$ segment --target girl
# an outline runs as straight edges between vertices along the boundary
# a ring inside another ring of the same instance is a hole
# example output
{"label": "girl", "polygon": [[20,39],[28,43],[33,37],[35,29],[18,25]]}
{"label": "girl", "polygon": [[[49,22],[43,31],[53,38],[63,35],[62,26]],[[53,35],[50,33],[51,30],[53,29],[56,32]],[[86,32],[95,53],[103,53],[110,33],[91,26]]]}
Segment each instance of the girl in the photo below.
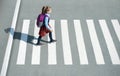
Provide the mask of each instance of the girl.
{"label": "girl", "polygon": [[57,41],[53,39],[52,36],[52,31],[53,31],[50,25],[49,24],[50,18],[50,14],[52,11],[51,7],[47,6],[44,6],[42,9],[42,14],[44,14],[44,17],[43,24],[40,29],[39,34],[39,39],[38,37],[37,45],[41,45],[41,43],[40,42],[42,37],[43,37],[48,33],[49,33],[50,43],[53,42]]}

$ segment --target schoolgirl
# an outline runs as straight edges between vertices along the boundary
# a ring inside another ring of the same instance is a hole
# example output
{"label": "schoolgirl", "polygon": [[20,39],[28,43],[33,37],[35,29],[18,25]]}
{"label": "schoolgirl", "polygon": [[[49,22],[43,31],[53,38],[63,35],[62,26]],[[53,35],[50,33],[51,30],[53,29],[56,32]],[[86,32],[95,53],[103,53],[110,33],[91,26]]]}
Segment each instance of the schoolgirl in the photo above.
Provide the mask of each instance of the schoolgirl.
{"label": "schoolgirl", "polygon": [[43,6],[42,10],[42,14],[44,14],[44,16],[43,25],[40,27],[38,40],[37,43],[37,45],[41,45],[41,41],[40,43],[42,37],[43,37],[48,33],[49,33],[50,43],[53,42],[57,41],[53,39],[52,36],[52,30],[53,32],[52,28],[49,24],[50,18],[50,14],[52,11],[51,7],[49,6]]}

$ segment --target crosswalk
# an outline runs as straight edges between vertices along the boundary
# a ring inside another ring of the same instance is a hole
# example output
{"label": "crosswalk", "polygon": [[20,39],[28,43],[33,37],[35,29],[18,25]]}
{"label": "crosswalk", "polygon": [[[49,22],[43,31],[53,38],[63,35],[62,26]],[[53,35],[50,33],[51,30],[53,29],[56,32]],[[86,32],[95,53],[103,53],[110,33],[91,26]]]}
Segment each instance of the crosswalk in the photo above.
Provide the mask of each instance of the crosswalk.
{"label": "crosswalk", "polygon": [[[56,43],[52,44],[48,44],[48,61],[49,59],[48,64],[51,65],[56,65],[57,63],[56,50]],[[51,20],[50,23],[52,25],[53,29],[54,32],[52,34],[54,39],[55,38],[56,40],[55,29],[55,20]],[[48,41],[50,41],[49,38],[48,36]]]}
{"label": "crosswalk", "polygon": [[111,35],[107,26],[107,24],[105,20],[99,20],[100,25],[102,29],[104,37],[106,41],[107,46],[109,51],[110,56],[113,64],[120,64],[120,60],[117,52],[113,41]]}
{"label": "crosswalk", "polygon": [[[61,19],[63,20],[60,20],[61,36],[62,48],[61,50],[63,54],[64,65],[73,65],[73,58],[72,51],[75,51],[71,49],[70,36],[70,31],[68,26],[69,26],[68,22],[70,22],[66,19]],[[102,44],[101,46],[99,40],[97,33],[98,34],[96,29],[95,26],[96,25],[93,19],[88,19],[84,22],[86,22],[90,38],[91,43],[93,50],[93,55],[95,56],[95,60],[97,65],[106,65],[103,53],[103,51],[105,50],[101,49]],[[89,59],[87,53],[87,49],[86,51],[87,46],[85,45],[85,41],[83,33],[83,29],[82,27],[81,20],[76,20],[78,19],[74,20],[73,21],[74,28],[71,29],[74,29],[75,36],[77,48],[80,64],[81,65],[89,65]],[[101,19],[103,20],[98,20],[98,25],[102,31],[103,36],[105,40],[104,44],[108,45],[107,46],[108,51],[111,61],[113,65],[120,65],[120,59],[118,51],[115,46],[115,44],[112,38],[112,36],[108,27],[108,25],[105,19]],[[22,32],[21,39],[19,43],[18,54],[16,62],[16,65],[25,65],[27,46],[27,41],[28,37],[26,36],[30,33],[28,33],[31,20],[23,20]],[[47,45],[48,49],[48,65],[57,65],[58,60],[57,59],[57,52],[56,43],[52,43]],[[29,64],[34,65],[40,65],[41,63],[41,54],[42,49],[40,48],[43,46],[37,46],[33,44],[32,47],[31,63]],[[120,25],[118,20],[116,19],[111,19],[111,23],[119,42],[120,42]],[[53,38],[57,39],[56,38],[56,34],[57,30],[54,29],[58,27],[56,26],[55,25],[56,21],[54,20],[50,20],[50,25],[52,25],[53,31]],[[33,22],[35,23],[34,28],[34,32],[33,36],[35,36],[35,38],[37,38],[38,36],[39,29],[36,25],[36,20]],[[38,39],[34,39],[34,41],[32,42],[36,43]],[[48,40],[49,42],[49,38],[47,38]]]}
{"label": "crosswalk", "polygon": [[[87,23],[90,35],[92,44],[94,48],[93,49],[95,56],[97,64],[105,64],[103,56],[99,42],[97,37],[96,30],[95,29],[93,20],[87,20]],[[93,41],[93,39],[94,39],[94,40]]]}
{"label": "crosswalk", "polygon": [[67,64],[72,64],[72,58],[70,46],[69,36],[68,27],[67,20],[61,20],[61,26],[62,30],[61,28],[62,38],[63,49],[64,57],[64,62],[67,66]]}
{"label": "crosswalk", "polygon": [[[33,65],[40,64],[40,56],[41,50],[41,46],[39,46],[33,45],[32,57],[31,64]],[[37,37],[38,37],[39,28],[35,27],[34,28],[34,36]],[[36,21],[35,22],[36,24]],[[36,43],[37,43],[37,42],[36,41]]]}
{"label": "crosswalk", "polygon": [[[18,55],[17,64],[25,64],[25,60],[26,50],[27,43],[25,42],[24,41],[27,41],[27,35],[24,34],[28,34],[29,27],[30,21],[31,20],[24,20],[23,24],[22,33],[25,33],[21,35],[21,38],[19,46],[20,46],[19,49]],[[23,40],[23,41],[22,41],[22,40]]]}
{"label": "crosswalk", "polygon": [[75,30],[76,34],[75,32],[76,36],[76,41],[78,49],[78,50],[80,61],[81,64],[88,64],[88,60],[85,46],[84,41],[84,39],[81,26],[80,20],[74,20],[74,24]]}

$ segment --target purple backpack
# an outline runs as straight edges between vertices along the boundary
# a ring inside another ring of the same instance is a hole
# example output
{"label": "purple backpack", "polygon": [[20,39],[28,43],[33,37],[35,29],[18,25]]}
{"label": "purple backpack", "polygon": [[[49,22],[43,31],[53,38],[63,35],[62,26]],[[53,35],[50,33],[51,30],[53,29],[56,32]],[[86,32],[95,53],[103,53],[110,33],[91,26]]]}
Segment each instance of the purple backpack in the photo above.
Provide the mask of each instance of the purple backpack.
{"label": "purple backpack", "polygon": [[37,27],[41,27],[43,24],[44,19],[45,15],[44,14],[40,14],[37,19]]}

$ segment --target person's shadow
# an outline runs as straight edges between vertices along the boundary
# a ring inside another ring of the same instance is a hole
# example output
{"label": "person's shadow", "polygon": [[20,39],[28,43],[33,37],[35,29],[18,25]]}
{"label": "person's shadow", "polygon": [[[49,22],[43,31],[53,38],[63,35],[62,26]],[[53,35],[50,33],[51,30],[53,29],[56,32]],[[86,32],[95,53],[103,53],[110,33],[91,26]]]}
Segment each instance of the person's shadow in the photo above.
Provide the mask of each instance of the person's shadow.
{"label": "person's shadow", "polygon": [[[36,45],[35,41],[34,43],[33,40],[35,40],[39,39],[34,36],[26,34],[19,32],[14,32],[14,29],[12,28],[8,28],[4,30],[6,33],[9,33],[13,35],[13,31],[14,33],[13,39],[23,40],[24,41],[33,45]],[[49,41],[41,40],[42,42],[49,43]],[[21,38],[21,36],[22,34],[23,38]],[[27,37],[27,42],[25,38]]]}

